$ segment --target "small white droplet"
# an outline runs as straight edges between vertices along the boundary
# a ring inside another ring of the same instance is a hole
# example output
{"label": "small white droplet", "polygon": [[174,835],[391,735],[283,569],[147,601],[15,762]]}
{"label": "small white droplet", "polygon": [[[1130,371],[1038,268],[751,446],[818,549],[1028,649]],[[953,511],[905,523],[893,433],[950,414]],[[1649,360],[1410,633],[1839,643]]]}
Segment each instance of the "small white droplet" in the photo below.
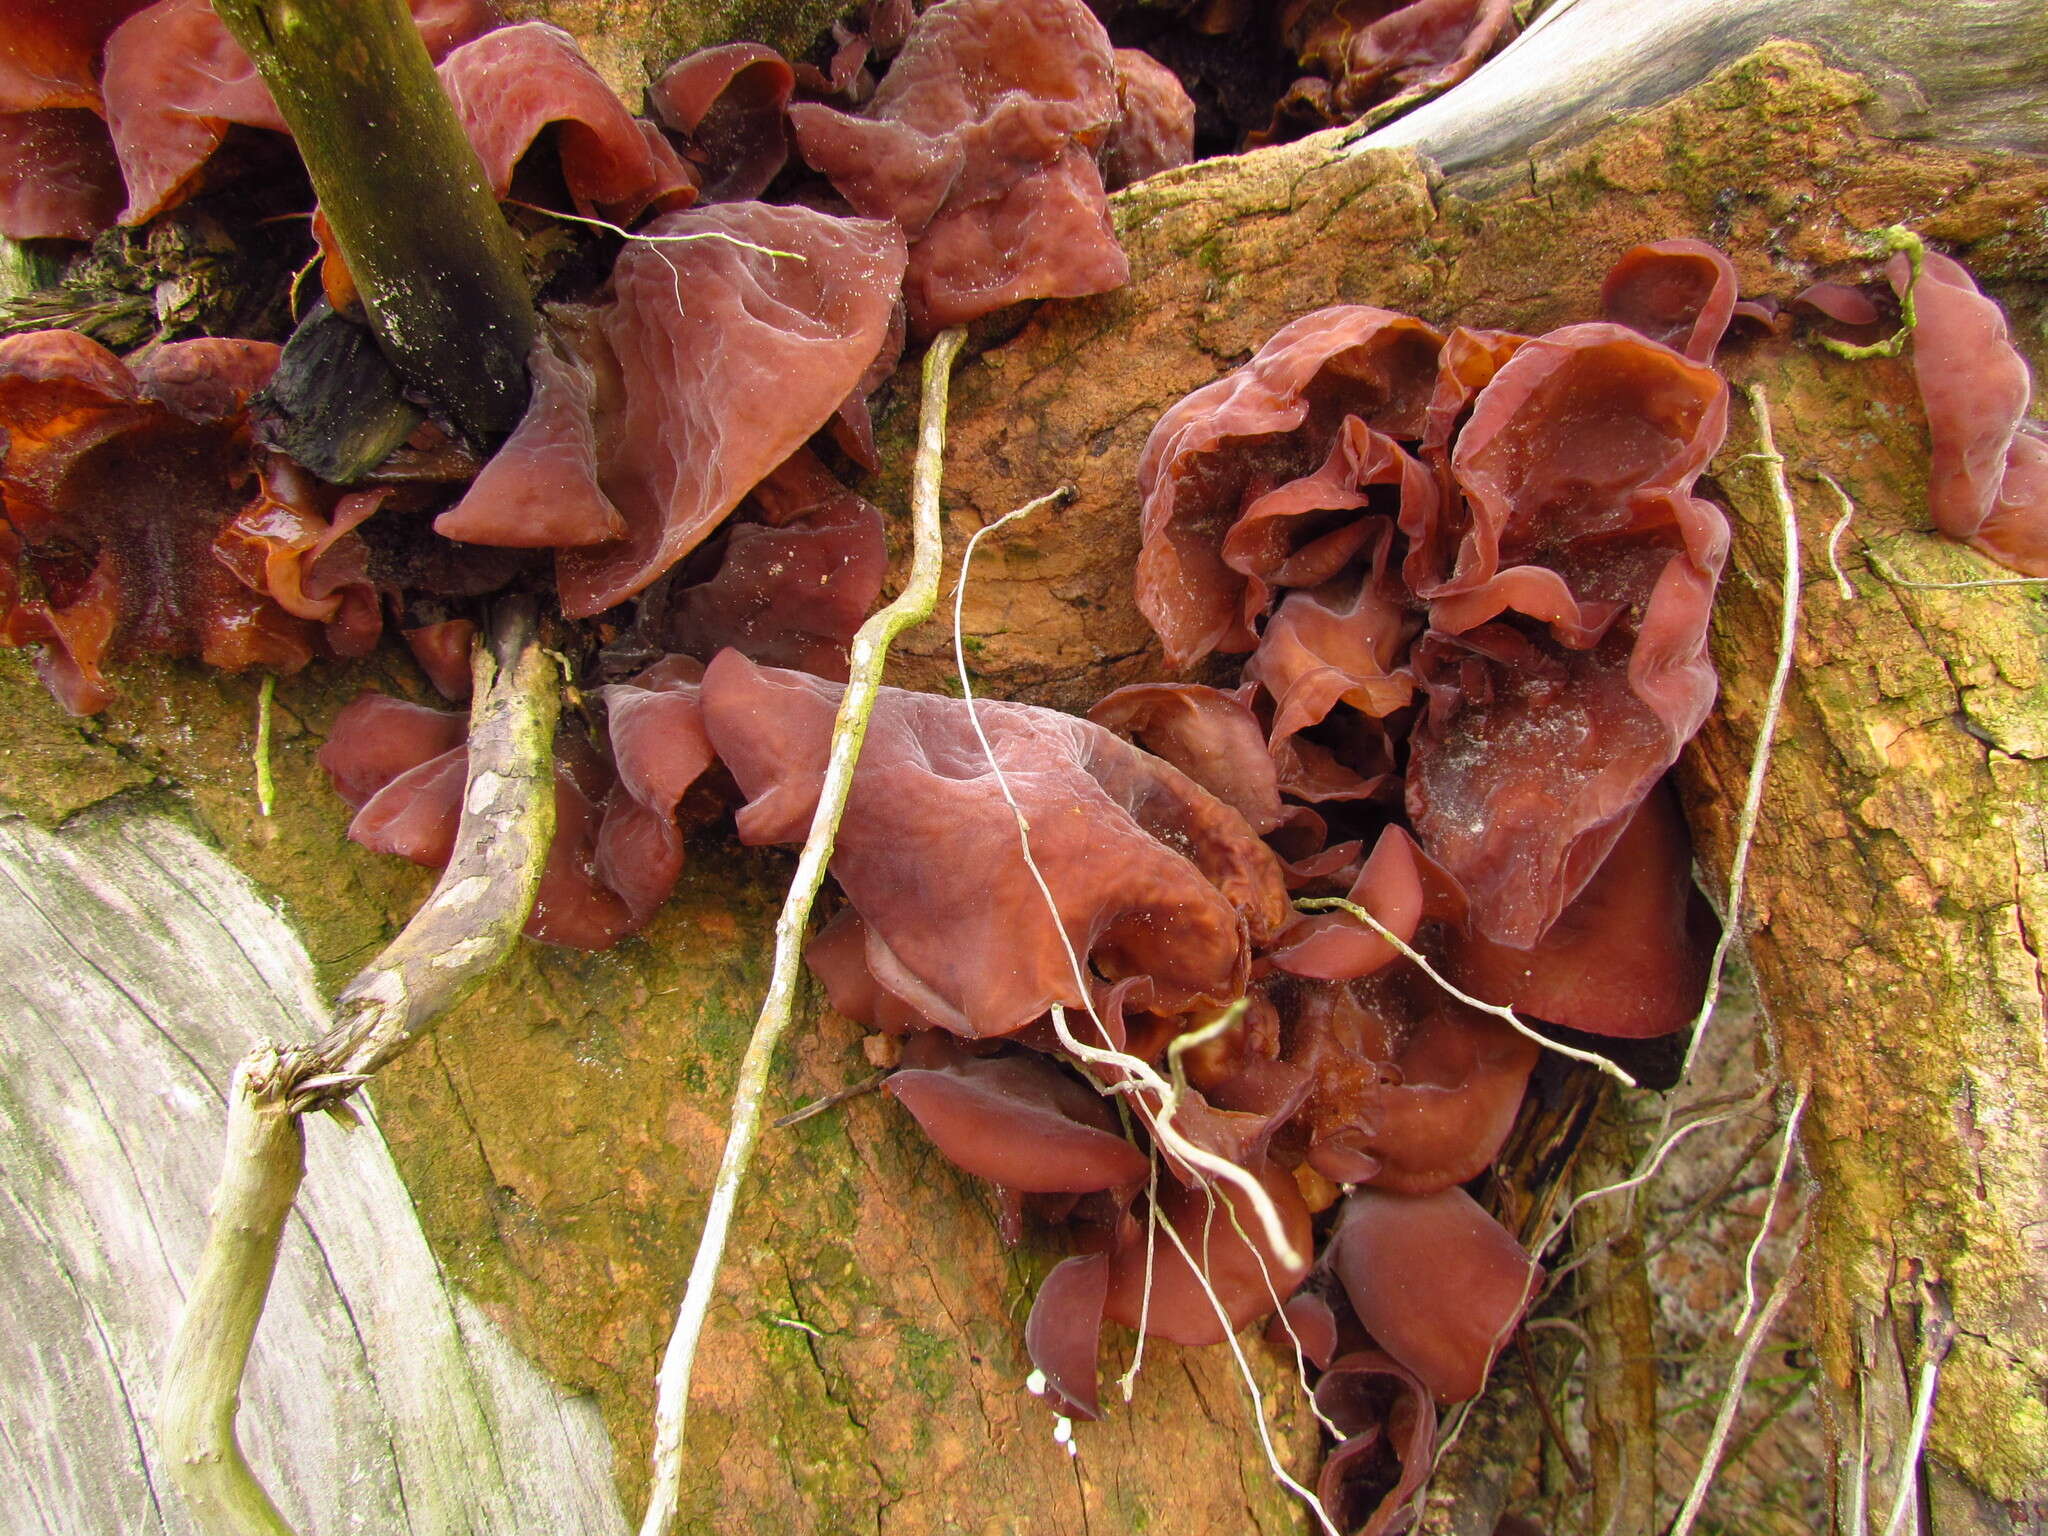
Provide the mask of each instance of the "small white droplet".
{"label": "small white droplet", "polygon": [[1027,1377],[1025,1383],[1026,1389],[1034,1396],[1043,1396],[1047,1390],[1048,1384],[1046,1376],[1042,1370],[1033,1369]]}
{"label": "small white droplet", "polygon": [[1065,1416],[1058,1416],[1055,1421],[1053,1432],[1053,1437],[1056,1443],[1065,1446],[1071,1446],[1073,1434],[1073,1424],[1071,1419]]}

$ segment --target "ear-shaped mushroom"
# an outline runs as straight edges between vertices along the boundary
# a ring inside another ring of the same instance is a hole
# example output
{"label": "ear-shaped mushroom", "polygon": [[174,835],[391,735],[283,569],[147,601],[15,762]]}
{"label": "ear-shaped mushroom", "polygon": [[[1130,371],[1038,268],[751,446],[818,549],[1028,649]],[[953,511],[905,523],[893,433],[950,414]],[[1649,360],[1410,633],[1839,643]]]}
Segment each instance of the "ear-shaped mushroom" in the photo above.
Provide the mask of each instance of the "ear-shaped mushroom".
{"label": "ear-shaped mushroom", "polygon": [[[683,857],[673,812],[682,795],[711,760],[700,730],[695,732],[694,663],[670,660],[651,667],[630,683],[604,689],[617,772],[573,731],[557,734],[555,759],[556,831],[525,933],[534,939],[581,948],[603,949],[644,927],[675,882]],[[341,711],[319,758],[337,792],[357,811],[348,836],[365,847],[438,869],[452,856],[467,771],[466,717],[366,693]]]}
{"label": "ear-shaped mushroom", "polygon": [[624,901],[637,931],[673,891],[683,863],[683,844],[676,813],[683,796],[715,760],[704,726],[699,696],[702,668],[689,657],[671,656],[626,681],[596,691],[606,709],[607,733],[618,781],[606,797],[593,860],[599,881]]}
{"label": "ear-shaped mushroom", "polygon": [[1429,591],[1431,627],[1413,662],[1431,701],[1413,740],[1406,803],[1420,842],[1467,890],[1478,933],[1523,948],[1535,941],[1591,877],[1636,806],[1704,718],[1717,686],[1705,645],[1706,621],[1728,541],[1726,518],[1690,490],[1726,430],[1726,388],[1719,375],[1615,325],[1572,326],[1524,344],[1481,392],[1451,460],[1468,514],[1450,579]]}
{"label": "ear-shaped mushroom", "polygon": [[1303,66],[1318,69],[1331,80],[1331,121],[1349,121],[1377,102],[1405,91],[1447,87],[1464,80],[1497,44],[1514,33],[1512,0],[1409,0],[1389,6],[1382,0],[1344,0],[1322,11],[1317,25],[1295,44]]}
{"label": "ear-shaped mushroom", "polygon": [[802,156],[864,215],[894,219],[912,244],[905,287],[913,326],[925,335],[1028,298],[1075,297],[1116,288],[1128,277],[1128,265],[1117,245],[1092,150],[1104,140],[1117,116],[1114,62],[1107,34],[1082,0],[945,0],[921,15],[882,84],[859,118],[816,104],[797,104],[788,111]]}
{"label": "ear-shaped mushroom", "polygon": [[578,211],[629,222],[652,204],[677,209],[695,199],[696,179],[663,137],[638,122],[584,57],[572,36],[556,27],[536,21],[499,28],[449,51],[436,70],[477,153],[495,197],[507,196],[516,166],[544,131],[552,127],[565,183]]}
{"label": "ear-shaped mushroom", "polygon": [[0,112],[0,236],[16,240],[51,238],[87,240],[112,223],[123,201],[121,176],[104,123],[96,113],[85,109],[58,108],[23,112]]}
{"label": "ear-shaped mushroom", "polygon": [[1636,246],[1619,258],[1602,285],[1602,304],[1606,317],[1667,345],[1696,362],[1710,362],[1736,309],[1737,276],[1727,255],[1706,241],[1675,239]]}
{"label": "ear-shaped mushroom", "polygon": [[705,580],[673,591],[658,631],[661,644],[707,661],[728,645],[760,663],[792,668],[834,680],[846,679],[850,641],[880,594],[887,563],[881,512],[837,481],[811,454],[801,451],[756,488],[749,501],[768,520],[730,523],[725,533],[717,570]]}
{"label": "ear-shaped mushroom", "polygon": [[887,1079],[886,1090],[909,1110],[946,1158],[964,1170],[1009,1189],[1030,1193],[1083,1193],[1142,1183],[1149,1169],[1148,1157],[1118,1132],[1115,1118],[1099,1094],[1035,1051],[980,1057],[950,1046],[929,1066],[901,1068]]}
{"label": "ear-shaped mushroom", "polygon": [[1693,848],[1669,783],[1658,785],[1634,812],[1595,875],[1533,948],[1519,949],[1493,943],[1473,933],[1456,933],[1446,941],[1445,970],[1463,990],[1531,1017],[1574,1029],[1615,1037],[1645,1038],[1669,1033],[1690,1024],[1703,996],[1717,924],[1691,878]]}
{"label": "ear-shaped mushroom", "polygon": [[1242,815],[1255,832],[1267,834],[1287,820],[1263,731],[1245,699],[1246,689],[1233,694],[1201,685],[1137,684],[1115,690],[1090,709],[1087,717],[1165,760]]}
{"label": "ear-shaped mushroom", "polygon": [[1109,1262],[1105,1254],[1078,1255],[1060,1262],[1041,1283],[1024,1331],[1026,1348],[1034,1366],[1043,1373],[1061,1408],[1074,1417],[1093,1421],[1101,1417],[1097,1379],[1100,1335],[1109,1283]]}
{"label": "ear-shaped mushroom", "polygon": [[533,392],[520,422],[455,504],[435,517],[434,531],[449,539],[509,548],[572,548],[613,542],[627,533],[625,520],[599,487],[596,434],[592,413],[597,385],[593,368],[577,353],[573,337],[581,316],[559,315],[561,329],[543,323],[526,359]]}
{"label": "ear-shaped mushroom", "polygon": [[291,672],[310,660],[322,635],[313,620],[333,623],[332,642],[352,648],[375,637],[376,603],[347,600],[343,589],[368,586],[343,557],[316,573],[298,557],[315,561],[348,531],[333,529],[310,503],[291,537],[306,536],[290,557],[291,580],[273,588],[261,557],[247,584],[235,575],[232,525],[251,504],[247,487],[255,466],[244,406],[275,365],[278,350],[268,344],[210,338],[161,346],[137,355],[131,366],[76,332],[45,330],[0,339],[0,429],[6,443],[0,478],[14,542],[16,599],[0,622],[7,644],[45,643],[40,668],[61,702],[78,714],[101,709],[110,696],[100,669],[104,661],[144,651],[199,658],[230,671],[260,665]]}
{"label": "ear-shaped mushroom", "polygon": [[1118,118],[1115,127],[1100,148],[1097,157],[1105,189],[1112,192],[1163,171],[1185,165],[1194,158],[1195,106],[1175,72],[1139,49],[1114,49]]}
{"label": "ear-shaped mushroom", "polygon": [[[1245,577],[1226,563],[1222,546],[1252,496],[1323,464],[1347,414],[1389,437],[1417,436],[1433,384],[1441,335],[1417,319],[1365,306],[1341,306],[1316,312],[1282,327],[1247,365],[1177,402],[1157,423],[1139,459],[1139,486],[1145,507],[1136,588],[1139,608],[1163,642],[1168,664],[1184,669],[1214,650],[1249,651],[1257,642],[1241,614]],[[1333,487],[1334,507],[1359,504]]]}
{"label": "ear-shaped mushroom", "polygon": [[[1996,305],[1982,295],[1966,268],[1949,257],[1928,251],[1914,296],[1917,318],[1913,344],[1914,372],[1927,414],[1932,446],[1929,499],[1935,525],[1949,537],[1965,541],[2010,569],[2035,577],[2048,576],[2048,430],[2026,416],[2032,387],[2026,363],[2010,341],[2005,319]],[[1895,290],[1903,293],[1912,276],[1906,256],[1895,257],[1887,273]]]}
{"label": "ear-shaped mushroom", "polygon": [[1537,1046],[1504,1024],[1456,1004],[1405,962],[1362,981],[1300,985],[1292,991],[1286,1060],[1309,1073],[1313,1087],[1302,1120],[1309,1137],[1308,1162],[1335,1183],[1366,1183],[1403,1193],[1430,1194],[1475,1177],[1491,1163],[1510,1131],[1537,1056]]}
{"label": "ear-shaped mushroom", "polygon": [[103,117],[103,102],[97,79],[99,53],[110,32],[146,0],[69,0],[61,4],[38,3],[11,7],[0,35],[0,236],[18,240],[42,238],[88,239],[114,221],[123,199],[119,168]]}
{"label": "ear-shaped mushroom", "polygon": [[586,618],[642,591],[706,537],[772,469],[786,461],[846,401],[886,338],[905,259],[900,234],[887,224],[746,202],[662,216],[644,233],[686,243],[634,243],[619,257],[612,279],[614,297],[599,319],[619,371],[623,399],[599,428],[601,484],[628,526],[624,539],[560,555],[557,578],[566,614]]}
{"label": "ear-shaped mushroom", "polygon": [[1381,1348],[1414,1374],[1441,1404],[1474,1398],[1542,1280],[1543,1269],[1460,1188],[1430,1195],[1413,1197],[1364,1188],[1347,1197],[1331,1247],[1334,1265],[1357,1317]]}
{"label": "ear-shaped mushroom", "polygon": [[[182,200],[232,124],[286,133],[287,128],[249,58],[216,17],[209,0],[160,0],[126,20],[107,41],[103,84],[108,122],[129,195],[120,222],[138,226]],[[411,0],[411,10],[430,55],[436,59],[497,22],[490,0]]]}
{"label": "ear-shaped mushroom", "polygon": [[1374,549],[1369,570],[1287,594],[1267,626],[1242,675],[1262,685],[1275,701],[1269,745],[1276,750],[1301,732],[1324,721],[1341,704],[1380,719],[1407,706],[1415,694],[1415,679],[1403,663],[1420,623],[1387,565],[1394,524],[1383,518],[1355,526],[1372,538]]}
{"label": "ear-shaped mushroom", "polygon": [[741,201],[760,197],[784,165],[789,151],[783,117],[796,83],[791,65],[776,51],[757,44],[740,42],[698,51],[671,65],[648,89],[649,103],[664,124],[687,139],[692,153],[705,168],[701,202]]}
{"label": "ear-shaped mushroom", "polygon": [[1318,1479],[1317,1495],[1338,1527],[1357,1536],[1380,1536],[1405,1524],[1411,1498],[1430,1474],[1434,1460],[1437,1419],[1435,1403],[1417,1376],[1379,1349],[1349,1353],[1331,1364],[1315,1387],[1317,1410],[1345,1437],[1325,1460]]}
{"label": "ear-shaped mushroom", "polygon": [[[1324,979],[1351,979],[1371,975],[1397,959],[1399,951],[1385,938],[1342,910],[1297,917],[1278,937],[1269,955],[1276,967],[1291,974]],[[1412,942],[1424,914],[1426,900],[1421,856],[1411,836],[1399,827],[1385,827],[1350,888],[1347,898],[1367,911],[1404,943]]]}
{"label": "ear-shaped mushroom", "polygon": [[1290,1175],[1269,1163],[1253,1170],[1272,1201],[1289,1241],[1303,1260],[1299,1267],[1285,1265],[1269,1245],[1265,1229],[1242,1194],[1220,1183],[1188,1188],[1175,1181],[1160,1181],[1156,1219],[1170,1225],[1180,1244],[1161,1233],[1152,1234],[1148,1264],[1148,1239],[1141,1223],[1122,1228],[1111,1251],[1106,1317],[1189,1347],[1214,1344],[1285,1303],[1305,1277],[1312,1238],[1309,1213]]}
{"label": "ear-shaped mushroom", "polygon": [[[830,869],[867,925],[867,960],[878,981],[922,1015],[963,1036],[1014,1033],[1058,1003],[1077,1008],[1086,1002],[1075,959],[1112,978],[1144,974],[1172,1009],[1240,995],[1249,961],[1246,930],[1263,939],[1285,914],[1279,863],[1237,815],[1175,770],[1091,724],[1030,706],[988,701],[973,707],[1031,827],[1031,851],[1059,910],[1057,927],[1020,851],[1018,827],[961,701],[883,689],[873,714]],[[758,666],[727,650],[707,668],[703,694],[706,728],[719,756],[750,800],[737,815],[746,842],[801,842],[813,814],[841,688],[817,678]]]}

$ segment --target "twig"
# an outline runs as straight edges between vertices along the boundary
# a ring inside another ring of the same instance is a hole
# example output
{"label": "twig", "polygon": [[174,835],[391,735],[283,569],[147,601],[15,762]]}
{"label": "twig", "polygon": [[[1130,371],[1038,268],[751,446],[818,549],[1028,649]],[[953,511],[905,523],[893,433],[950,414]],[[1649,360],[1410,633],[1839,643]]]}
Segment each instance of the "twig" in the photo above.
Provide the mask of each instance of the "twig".
{"label": "twig", "polygon": [[874,1073],[849,1085],[825,1095],[771,1122],[771,1128],[780,1130],[792,1127],[851,1100],[874,1091],[887,1081],[892,1072],[884,1070]]}
{"label": "twig", "polygon": [[229,1092],[229,1111],[222,1180],[214,1195],[209,1233],[170,1354],[154,1425],[171,1473],[199,1528],[213,1536],[292,1536],[292,1532],[243,1456],[235,1431],[240,1384],[273,1275],[281,1233],[303,1177],[303,1130],[280,1092],[286,1061],[276,1047],[264,1044],[249,1052],[235,1070]]}
{"label": "twig", "polygon": [[771,979],[735,1085],[728,1135],[676,1323],[657,1378],[653,1479],[640,1536],[667,1536],[678,1512],[689,1389],[695,1354],[715,1287],[741,1185],[750,1165],[775,1052],[793,1017],[802,948],[811,910],[823,880],[878,692],[890,644],[899,634],[929,617],[937,605],[942,542],[939,498],[951,368],[966,336],[957,326],[934,339],[923,362],[923,406],[910,487],[914,551],[903,592],[864,622],[851,644],[848,682],[833,725],[830,752],[813,821],[777,923]]}
{"label": "twig", "polygon": [[1947,582],[1924,581],[1903,577],[1881,560],[1874,550],[1866,549],[1866,560],[1889,583],[1898,587],[1917,590],[1961,590],[2004,587],[2037,587],[2048,586],[2048,577],[2019,576]]}
{"label": "twig", "polygon": [[1824,470],[1816,472],[1819,479],[1829,486],[1842,506],[1841,516],[1831,528],[1826,547],[1827,557],[1841,597],[1844,602],[1854,601],[1857,596],[1856,590],[1841,566],[1838,554],[1840,540],[1849,527],[1856,509],[1852,500],[1835,478]]}
{"label": "twig", "polygon": [[1919,1467],[1930,1425],[1942,1365],[1954,1343],[1956,1332],[1953,1314],[1942,1287],[1922,1274],[1919,1278],[1922,1300],[1921,1338],[1922,1353],[1912,1425],[1902,1457],[1895,1498],[1885,1530],[1885,1536],[1899,1536],[1917,1493]]}
{"label": "twig", "polygon": [[531,600],[513,599],[499,606],[488,641],[476,650],[468,770],[454,854],[429,897],[396,939],[340,995],[335,1026],[313,1047],[322,1074],[353,1082],[298,1083],[295,1110],[325,1107],[399,1054],[488,975],[511,949],[531,910],[555,827],[552,744],[559,712],[559,672],[536,638],[536,618]]}
{"label": "twig", "polygon": [[1906,228],[1895,225],[1877,232],[1874,238],[1880,254],[1902,251],[1907,253],[1910,266],[1909,282],[1900,297],[1901,325],[1893,335],[1879,342],[1858,346],[1825,336],[1818,338],[1822,346],[1839,357],[1852,361],[1899,356],[1913,333],[1917,323],[1915,296],[1924,268],[1925,247],[1919,236]]}
{"label": "twig", "polygon": [[1751,1368],[1764,1340],[1790,1296],[1800,1266],[1796,1260],[1781,1275],[1764,1303],[1739,1351],[1696,1476],[1686,1501],[1665,1536],[1688,1536],[1715,1477]]}
{"label": "twig", "polygon": [[1538,1410],[1544,1431],[1559,1454],[1576,1489],[1583,1492],[1590,1486],[1588,1473],[1574,1452],[1556,1419],[1542,1385],[1526,1329],[1518,1329],[1515,1334],[1515,1342],[1530,1386],[1531,1398]]}
{"label": "twig", "polygon": [[253,755],[256,792],[260,814],[266,818],[271,815],[275,799],[275,787],[271,758],[272,732],[272,710],[276,681],[275,673],[265,673],[260,686],[257,704],[256,738]]}
{"label": "twig", "polygon": [[1810,1087],[1803,1083],[1784,1123],[1782,1142],[1767,1201],[1758,1230],[1747,1251],[1744,1266],[1744,1304],[1732,1327],[1735,1332],[1745,1326],[1756,1307],[1755,1274],[1756,1259],[1770,1231],[1797,1137],[1798,1125],[1809,1100]]}
{"label": "twig", "polygon": [[1339,897],[1301,898],[1293,904],[1300,911],[1341,910],[1360,920],[1420,968],[1436,984],[1461,1003],[1501,1019],[1526,1038],[1548,1050],[1592,1066],[1631,1089],[1637,1086],[1635,1078],[1606,1057],[1550,1039],[1529,1026],[1509,1007],[1480,1000],[1460,990],[1432,966],[1422,954],[1380,922],[1372,913],[1358,904]]}
{"label": "twig", "polygon": [[352,1122],[345,1099],[488,974],[507,955],[532,905],[553,830],[552,738],[558,709],[553,665],[539,654],[532,604],[522,599],[502,604],[475,659],[475,707],[468,775],[454,856],[432,894],[404,930],[342,995],[340,1024],[310,1046],[257,1045],[236,1068],[231,1084],[223,1171],[198,1272],[172,1345],[155,1423],[174,1480],[207,1536],[292,1536],[241,1451],[234,1431],[241,1379],[273,1275],[280,1234],[303,1177],[303,1112],[323,1107]]}

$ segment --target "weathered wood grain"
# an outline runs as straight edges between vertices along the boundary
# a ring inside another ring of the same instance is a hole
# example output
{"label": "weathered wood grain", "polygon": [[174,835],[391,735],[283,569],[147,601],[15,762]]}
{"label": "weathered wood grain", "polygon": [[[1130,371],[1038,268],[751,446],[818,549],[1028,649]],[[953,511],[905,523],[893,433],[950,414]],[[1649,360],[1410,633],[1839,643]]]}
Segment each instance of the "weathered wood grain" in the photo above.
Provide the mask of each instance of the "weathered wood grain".
{"label": "weathered wood grain", "polygon": [[[15,817],[0,821],[0,1268],[0,1479],[0,1529],[23,1536],[183,1536],[194,1528],[169,1488],[150,1424],[164,1348],[204,1235],[229,1067],[256,1037],[303,1038],[325,1019],[306,953],[283,921],[218,853],[169,816],[111,806],[49,833]],[[610,1448],[593,1406],[560,1394],[474,1306],[446,1286],[373,1118],[352,1134],[323,1119],[308,1125],[310,1180],[286,1234],[280,1268],[245,1389],[247,1447],[303,1536],[357,1531],[412,1536],[612,1536],[626,1528],[610,1478]]]}

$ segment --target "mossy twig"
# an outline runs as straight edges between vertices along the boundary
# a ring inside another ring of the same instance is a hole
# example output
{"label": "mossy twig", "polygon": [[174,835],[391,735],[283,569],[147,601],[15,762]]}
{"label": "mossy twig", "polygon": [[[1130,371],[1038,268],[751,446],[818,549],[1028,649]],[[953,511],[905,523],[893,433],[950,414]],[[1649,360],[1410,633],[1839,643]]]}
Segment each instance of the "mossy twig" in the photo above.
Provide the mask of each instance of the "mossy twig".
{"label": "mossy twig", "polygon": [[938,601],[942,540],[939,499],[951,368],[966,336],[956,327],[935,337],[923,361],[923,403],[911,484],[913,546],[910,570],[900,595],[865,621],[851,644],[848,682],[835,718],[828,761],[812,823],[776,925],[774,958],[770,982],[735,1084],[728,1135],[675,1326],[658,1375],[653,1476],[640,1536],[663,1536],[673,1528],[680,1493],[684,1434],[694,1357],[713,1295],[741,1185],[750,1167],[775,1051],[792,1022],[803,947],[812,908],[826,871],[893,639],[931,615]]}
{"label": "mossy twig", "polygon": [[344,1100],[497,966],[509,952],[532,906],[554,827],[552,743],[558,707],[555,669],[539,651],[531,602],[502,604],[477,655],[469,771],[454,857],[433,893],[398,938],[343,992],[336,1026],[310,1046],[257,1045],[238,1065],[231,1081],[224,1165],[201,1263],[173,1342],[156,1418],[157,1435],[175,1481],[206,1536],[291,1536],[291,1530],[241,1453],[234,1429],[241,1381],[272,1278],[282,1230],[304,1175],[302,1113],[322,1107],[353,1121]]}
{"label": "mossy twig", "polygon": [[257,707],[256,736],[253,754],[256,793],[260,814],[266,818],[271,815],[275,801],[275,784],[272,762],[272,721],[276,679],[275,674],[265,673],[259,688]]}
{"label": "mossy twig", "polygon": [[537,325],[515,238],[493,199],[480,162],[442,87],[405,0],[213,0],[218,16],[251,57],[293,134],[330,228],[363,297],[378,343],[402,378],[480,447],[511,432],[529,397],[525,361]]}

